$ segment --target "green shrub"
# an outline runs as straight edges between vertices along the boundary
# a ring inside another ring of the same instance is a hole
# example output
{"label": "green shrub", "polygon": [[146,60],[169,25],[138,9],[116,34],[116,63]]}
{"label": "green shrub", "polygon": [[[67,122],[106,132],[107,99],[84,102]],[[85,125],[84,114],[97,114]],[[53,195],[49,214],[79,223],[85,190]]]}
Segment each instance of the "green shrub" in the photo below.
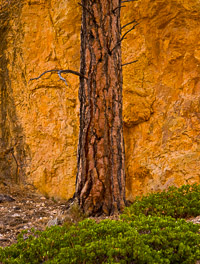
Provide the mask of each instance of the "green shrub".
{"label": "green shrub", "polygon": [[93,220],[88,219],[81,222],[77,225],[65,226],[61,227],[57,226],[52,227],[43,232],[39,232],[30,237],[26,240],[23,239],[23,234],[19,235],[18,243],[4,249],[0,249],[0,261],[3,263],[18,263],[22,264],[35,263],[111,263],[150,263],[154,264],[159,263],[193,263],[200,258],[200,237],[198,233],[199,227],[183,220],[179,220],[169,217],[156,217],[141,215],[130,221],[117,221],[105,220],[97,223]]}
{"label": "green shrub", "polygon": [[[200,214],[199,195],[200,185],[186,185],[179,188],[171,188],[166,192],[151,194],[135,201],[130,207],[126,208],[119,221],[104,220],[98,223],[91,219],[87,219],[76,224],[67,222],[62,226],[55,226],[48,228],[43,232],[32,230],[32,235],[26,239],[25,231],[19,235],[17,243],[5,248],[0,248],[0,263],[6,264],[15,263],[21,264],[56,263],[65,264],[78,263],[115,263],[158,264],[162,263],[166,264],[175,263],[192,264],[200,259],[200,244],[199,225],[187,222],[183,219],[178,219],[178,217],[185,217]],[[74,208],[75,215],[77,215],[77,208]]]}
{"label": "green shrub", "polygon": [[153,193],[148,195],[141,198],[137,197],[135,201],[131,206],[126,208],[124,214],[127,215],[138,215],[142,213],[146,215],[155,215],[159,216],[164,215],[171,216],[177,218],[184,218],[192,216],[196,216],[200,215],[200,185],[195,184],[191,185],[183,185],[181,188],[171,187],[167,190],[169,191],[165,191],[158,193]]}

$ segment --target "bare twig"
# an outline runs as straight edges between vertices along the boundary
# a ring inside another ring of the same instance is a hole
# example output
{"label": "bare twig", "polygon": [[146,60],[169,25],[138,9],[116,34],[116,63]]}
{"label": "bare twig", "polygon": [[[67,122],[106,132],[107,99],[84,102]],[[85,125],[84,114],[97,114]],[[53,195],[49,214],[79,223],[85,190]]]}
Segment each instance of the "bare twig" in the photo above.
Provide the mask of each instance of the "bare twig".
{"label": "bare twig", "polygon": [[116,47],[122,42],[126,35],[134,29],[139,23],[136,23],[135,25],[124,34],[123,35],[121,38],[110,52],[110,55]]}
{"label": "bare twig", "polygon": [[130,64],[136,63],[138,60],[134,60],[134,61],[122,64],[122,67]]}
{"label": "bare twig", "polygon": [[131,24],[136,22],[136,20],[134,20],[130,22],[121,27],[121,29],[122,29]]}
{"label": "bare twig", "polygon": [[134,24],[136,25],[132,25],[134,26],[125,33],[123,35],[120,40],[120,42],[124,39],[126,35],[134,29],[135,29],[135,28],[139,23]]}
{"label": "bare twig", "polygon": [[61,74],[62,73],[70,73],[78,76],[82,78],[88,79],[88,78],[79,72],[72,70],[68,70],[70,69],[66,70],[59,70]]}
{"label": "bare twig", "polygon": [[43,76],[44,74],[52,72],[57,72],[58,75],[61,80],[65,82],[66,86],[67,84],[67,83],[65,79],[60,75],[63,73],[69,73],[79,76],[80,78],[84,78],[87,79],[87,77],[86,77],[82,74],[79,72],[72,70],[66,70],[52,69],[53,70],[48,70],[44,72],[40,75],[38,77],[32,78],[29,80],[29,82],[33,80],[37,80]]}
{"label": "bare twig", "polygon": [[138,0],[125,0],[127,1],[122,1],[121,3],[129,2],[133,2]]}
{"label": "bare twig", "polygon": [[18,170],[19,165],[17,160],[14,154],[14,151],[12,149],[11,153],[13,157],[13,158],[15,161],[15,162]]}
{"label": "bare twig", "polygon": [[121,5],[117,7],[112,10],[112,13],[115,13],[116,10],[122,8],[123,7],[127,7],[125,5],[123,6]]}
{"label": "bare twig", "polygon": [[65,82],[66,86],[68,86],[66,79],[61,76],[61,71],[58,71],[58,75],[60,79],[61,80]]}
{"label": "bare twig", "polygon": [[38,77],[32,78],[29,80],[29,82],[33,80],[36,80],[40,78],[45,74],[51,72],[56,72],[59,70],[54,69],[56,70],[49,70],[44,72],[40,75]]}

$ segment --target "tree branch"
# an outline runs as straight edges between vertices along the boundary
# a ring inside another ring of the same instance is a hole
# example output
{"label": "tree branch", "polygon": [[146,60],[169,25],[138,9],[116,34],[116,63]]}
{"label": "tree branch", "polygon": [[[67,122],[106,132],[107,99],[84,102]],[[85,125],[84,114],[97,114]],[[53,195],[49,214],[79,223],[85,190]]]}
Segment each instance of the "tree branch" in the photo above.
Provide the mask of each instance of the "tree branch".
{"label": "tree branch", "polygon": [[116,10],[122,8],[120,7],[125,7],[127,6],[123,6],[121,5],[117,7],[112,10],[113,15],[114,14]]}
{"label": "tree branch", "polygon": [[29,82],[33,80],[36,80],[40,78],[45,74],[51,72],[56,72],[59,70],[49,70],[42,73],[42,74],[37,77],[33,78],[30,79]]}
{"label": "tree branch", "polygon": [[53,70],[48,70],[44,72],[40,75],[38,77],[32,78],[29,80],[29,82],[33,80],[37,80],[41,78],[44,74],[52,72],[57,72],[58,75],[61,80],[65,82],[66,86],[67,84],[67,83],[65,79],[60,75],[63,73],[69,73],[79,76],[80,78],[84,78],[87,79],[87,77],[86,77],[82,74],[79,72],[72,70],[66,70],[52,69]]}
{"label": "tree branch", "polygon": [[61,80],[65,82],[66,86],[68,86],[66,79],[61,76],[61,71],[58,71],[58,75],[60,79]]}
{"label": "tree branch", "polygon": [[125,33],[123,35],[120,40],[120,42],[124,39],[126,35],[134,29],[135,29],[135,27],[140,23],[136,23],[134,26]]}
{"label": "tree branch", "polygon": [[13,158],[15,161],[17,167],[17,171],[19,166],[19,165],[17,160],[14,154],[14,151],[12,149],[11,153],[13,157]]}
{"label": "tree branch", "polygon": [[126,35],[136,27],[139,23],[136,23],[135,25],[124,34],[123,35],[119,41],[118,43],[117,41],[117,43],[114,47],[110,52],[110,55],[116,47],[122,42]]}
{"label": "tree branch", "polygon": [[127,0],[125,1],[121,1],[121,3],[129,2],[138,1],[136,0]]}
{"label": "tree branch", "polygon": [[134,20],[130,22],[121,27],[121,30],[127,26],[137,21],[135,20]]}
{"label": "tree branch", "polygon": [[59,70],[61,74],[62,73],[70,73],[78,76],[82,78],[88,79],[88,78],[79,72],[72,70],[68,70],[70,69],[66,70]]}
{"label": "tree branch", "polygon": [[139,60],[134,60],[134,61],[123,64],[122,63],[122,67],[127,65],[132,64],[138,61]]}

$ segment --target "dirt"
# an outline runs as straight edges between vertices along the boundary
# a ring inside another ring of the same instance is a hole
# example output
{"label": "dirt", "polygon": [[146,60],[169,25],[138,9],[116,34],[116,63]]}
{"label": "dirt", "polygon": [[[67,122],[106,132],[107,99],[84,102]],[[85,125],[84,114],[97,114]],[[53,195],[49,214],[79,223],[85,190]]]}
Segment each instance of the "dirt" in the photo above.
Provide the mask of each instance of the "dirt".
{"label": "dirt", "polygon": [[3,247],[8,246],[17,241],[17,237],[20,232],[25,229],[30,230],[34,228],[38,230],[45,230],[46,227],[56,224],[62,224],[62,222],[66,217],[66,201],[56,201],[49,198],[45,197],[37,192],[35,188],[28,184],[26,187],[21,187],[12,184],[12,186],[5,183],[0,183],[0,246]]}
{"label": "dirt", "polygon": [[[52,225],[62,225],[65,221],[77,222],[85,218],[75,206],[71,212],[68,208],[68,204],[67,201],[61,201],[46,197],[38,192],[32,185],[28,185],[21,187],[17,185],[4,182],[0,182],[0,247],[5,247],[17,242],[17,237],[19,233],[23,230],[27,230],[31,235],[31,228],[42,231],[48,227]],[[91,217],[91,218],[98,222],[103,219],[107,219],[118,220],[120,215],[111,216]],[[198,217],[188,219],[187,221],[190,221],[194,223],[200,224],[200,216],[196,216]]]}
{"label": "dirt", "polygon": [[[12,183],[0,182],[0,247],[5,247],[17,242],[17,237],[19,233],[23,230],[29,230],[27,235],[32,233],[31,231],[32,227],[33,229],[42,231],[49,227],[53,225],[61,225],[65,222],[71,222],[76,223],[82,220],[87,217],[82,214],[78,208],[74,206],[69,209],[69,204],[66,200],[62,201],[51,198],[46,197],[38,192],[32,185],[20,186]],[[119,219],[119,215],[110,216],[89,217],[97,222],[101,221],[103,219],[110,219],[115,220]]]}

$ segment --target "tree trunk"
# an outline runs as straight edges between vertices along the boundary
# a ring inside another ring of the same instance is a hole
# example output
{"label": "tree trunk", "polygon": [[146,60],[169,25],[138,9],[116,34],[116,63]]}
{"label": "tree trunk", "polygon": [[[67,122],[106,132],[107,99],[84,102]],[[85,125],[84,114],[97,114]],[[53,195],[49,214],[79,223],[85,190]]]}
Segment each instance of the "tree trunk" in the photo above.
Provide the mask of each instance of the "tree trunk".
{"label": "tree trunk", "polygon": [[80,78],[80,85],[79,95],[80,103],[80,127],[78,153],[78,169],[76,183],[76,195],[81,208],[90,215],[111,214],[118,213],[124,208],[125,200],[125,180],[124,157],[123,125],[122,122],[122,74],[121,51],[121,44],[120,39],[121,35],[120,16],[120,10],[121,0],[82,0],[82,4],[83,11],[82,18],[81,41],[81,67],[80,72],[88,79]]}

